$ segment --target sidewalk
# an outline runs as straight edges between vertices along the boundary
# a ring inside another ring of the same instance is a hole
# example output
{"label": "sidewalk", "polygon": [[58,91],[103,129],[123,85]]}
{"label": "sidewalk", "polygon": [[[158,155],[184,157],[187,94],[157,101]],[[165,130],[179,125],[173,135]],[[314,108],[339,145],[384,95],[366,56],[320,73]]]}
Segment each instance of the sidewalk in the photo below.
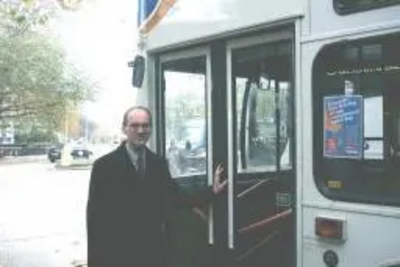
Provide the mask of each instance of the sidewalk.
{"label": "sidewalk", "polygon": [[16,164],[29,163],[33,163],[46,162],[47,160],[47,156],[45,155],[35,155],[31,156],[9,156],[1,157],[0,160],[0,165]]}
{"label": "sidewalk", "polygon": [[62,165],[58,163],[57,163],[54,165],[55,169],[62,170],[90,170],[92,168],[92,164],[91,163],[83,164],[78,164]]}

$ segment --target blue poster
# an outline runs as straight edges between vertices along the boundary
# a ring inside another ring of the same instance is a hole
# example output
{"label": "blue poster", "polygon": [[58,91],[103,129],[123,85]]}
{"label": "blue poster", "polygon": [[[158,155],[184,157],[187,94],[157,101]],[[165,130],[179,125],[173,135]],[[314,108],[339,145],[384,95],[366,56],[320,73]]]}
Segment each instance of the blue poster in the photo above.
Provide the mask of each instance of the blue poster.
{"label": "blue poster", "polygon": [[358,95],[343,95],[339,96],[330,96],[324,98],[324,156],[331,158],[349,158],[360,159],[363,155],[363,97]]}

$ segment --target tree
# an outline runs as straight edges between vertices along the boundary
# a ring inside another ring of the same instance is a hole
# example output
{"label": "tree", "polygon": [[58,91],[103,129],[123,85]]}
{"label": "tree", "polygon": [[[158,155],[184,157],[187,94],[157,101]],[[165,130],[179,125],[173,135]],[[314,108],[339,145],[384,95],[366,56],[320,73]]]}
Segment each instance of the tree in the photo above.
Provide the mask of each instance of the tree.
{"label": "tree", "polygon": [[53,1],[49,0],[0,0],[0,20],[1,18],[0,28],[2,35],[17,35],[23,32],[30,30],[36,30],[42,27],[47,24],[48,20],[56,14],[59,9]]}
{"label": "tree", "polygon": [[47,130],[40,129],[33,127],[29,129],[27,128],[23,130],[25,131],[19,131],[15,136],[15,143],[21,145],[36,143],[46,143],[48,142],[57,143],[58,140],[56,135],[54,132]]}
{"label": "tree", "polygon": [[18,0],[0,0],[0,16],[1,20],[0,25],[3,29],[1,30],[11,30],[12,32],[30,30],[47,24],[48,21],[62,10],[73,11],[77,10],[82,6],[82,2],[89,2],[94,0]]}
{"label": "tree", "polygon": [[53,127],[60,120],[66,109],[77,105],[90,97],[93,86],[88,80],[71,65],[66,60],[65,55],[60,47],[54,41],[33,32],[27,32],[7,39],[1,37],[0,41],[0,81],[0,121],[5,119],[39,121]]}
{"label": "tree", "polygon": [[69,62],[62,47],[57,40],[45,31],[45,23],[55,7],[43,1],[25,0],[18,1],[0,0],[0,15],[2,23],[0,29],[0,122],[12,121],[16,124],[29,126],[38,125],[44,129],[61,129],[67,110],[78,109],[79,104],[91,98],[95,86],[93,82]]}

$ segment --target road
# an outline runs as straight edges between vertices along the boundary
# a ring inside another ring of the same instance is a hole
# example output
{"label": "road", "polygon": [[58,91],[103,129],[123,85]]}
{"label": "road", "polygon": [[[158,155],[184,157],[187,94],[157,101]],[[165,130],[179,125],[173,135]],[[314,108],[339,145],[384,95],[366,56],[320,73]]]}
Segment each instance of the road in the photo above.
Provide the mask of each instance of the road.
{"label": "road", "polygon": [[76,262],[86,261],[86,249],[85,214],[90,170],[78,170],[56,169],[54,165],[45,161],[31,163],[4,164],[0,165],[0,267],[71,267]]}

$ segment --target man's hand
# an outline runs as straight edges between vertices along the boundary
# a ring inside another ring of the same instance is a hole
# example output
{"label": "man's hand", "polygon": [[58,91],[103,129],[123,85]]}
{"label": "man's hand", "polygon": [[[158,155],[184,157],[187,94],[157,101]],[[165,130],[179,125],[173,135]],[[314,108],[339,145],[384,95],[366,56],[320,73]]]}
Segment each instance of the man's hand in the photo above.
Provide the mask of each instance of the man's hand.
{"label": "man's hand", "polygon": [[216,169],[214,173],[213,190],[214,194],[217,194],[224,190],[227,184],[227,180],[225,178],[225,180],[221,182],[222,178],[222,174],[224,170],[224,169],[221,164],[219,164]]}

